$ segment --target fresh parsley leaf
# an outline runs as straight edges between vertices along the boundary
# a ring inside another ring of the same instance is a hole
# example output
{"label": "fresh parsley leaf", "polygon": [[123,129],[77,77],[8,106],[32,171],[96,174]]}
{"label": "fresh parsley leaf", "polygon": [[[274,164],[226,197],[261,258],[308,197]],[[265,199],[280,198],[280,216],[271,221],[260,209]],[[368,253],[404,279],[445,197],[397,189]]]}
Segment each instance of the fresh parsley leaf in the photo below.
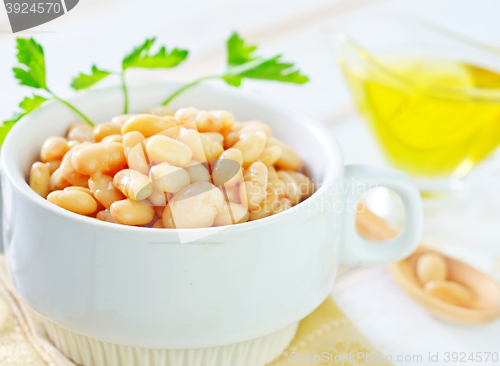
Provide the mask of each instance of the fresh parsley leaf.
{"label": "fresh parsley leaf", "polygon": [[230,85],[237,87],[241,86],[242,78],[241,76],[229,76],[228,75],[220,77]]}
{"label": "fresh parsley leaf", "polygon": [[17,121],[19,120],[27,114],[36,109],[44,102],[48,99],[37,95],[33,95],[33,98],[26,97],[19,105],[20,108],[23,109],[23,112],[18,112],[14,114],[10,120],[4,121],[0,128],[0,145],[2,144],[6,137],[8,133]]}
{"label": "fresh parsley leaf", "polygon": [[94,65],[92,67],[92,73],[88,75],[82,73],[72,81],[71,86],[76,90],[87,89],[104,78],[111,74],[119,75],[121,79],[122,87],[124,95],[124,114],[128,114],[128,90],[125,76],[127,68],[167,68],[174,67],[187,58],[188,51],[184,50],[180,50],[176,48],[169,52],[165,47],[161,47],[156,54],[149,54],[155,42],[156,38],[147,39],[143,44],[133,49],[133,51],[125,56],[122,62],[122,68],[121,72],[117,72],[100,70]]}
{"label": "fresh parsley leaf", "polygon": [[13,69],[15,77],[20,80],[20,84],[36,88],[41,88],[46,89],[45,70],[45,64],[43,48],[32,39],[27,39],[17,38],[17,46],[18,52],[17,56],[19,63],[27,67],[19,67]]}
{"label": "fresh parsley leaf", "polygon": [[[71,104],[63,99],[55,95],[48,87],[46,83],[46,75],[44,53],[42,46],[37,43],[34,39],[29,39],[17,38],[17,48],[18,52],[17,57],[20,67],[13,67],[15,77],[19,80],[19,84],[39,89],[43,89],[55,99],[64,104],[86,121],[89,125],[94,126],[94,124],[81,112]],[[46,99],[37,95],[32,98],[26,98],[20,105],[26,112],[18,114],[4,124],[4,133],[9,132],[7,128],[24,115],[30,112],[46,100]]]}
{"label": "fresh parsley leaf", "polygon": [[107,76],[111,74],[111,72],[99,70],[94,64],[91,69],[92,73],[88,75],[82,73],[77,77],[72,80],[71,86],[76,90],[87,89]]}
{"label": "fresh parsley leaf", "polygon": [[26,97],[19,105],[19,107],[23,109],[26,113],[26,114],[38,108],[41,104],[47,100],[47,99],[38,95],[33,95],[33,98]]}
{"label": "fresh parsley leaf", "polygon": [[12,120],[8,120],[10,121],[4,121],[2,125],[0,127],[0,146],[2,145],[7,135],[11,129],[14,125],[16,121]]}
{"label": "fresh parsley leaf", "polygon": [[[240,86],[243,79],[246,78],[284,82],[300,84],[306,83],[309,79],[293,66],[295,64],[280,62],[281,54],[270,58],[259,57],[253,54],[257,49],[257,45],[249,45],[234,31],[227,41],[227,64],[225,73],[221,75],[208,76],[200,78],[190,83],[179,88],[166,99],[162,105],[166,106],[175,98],[186,90],[191,88],[203,81],[211,79],[222,79],[228,84],[236,87]],[[143,49],[150,47],[150,45],[144,44]],[[143,52],[138,49],[134,50],[138,53]]]}
{"label": "fresh parsley leaf", "polygon": [[137,47],[129,54],[124,57],[122,64],[122,69],[125,70],[132,67],[145,68],[167,68],[174,67],[186,59],[188,52],[187,50],[181,50],[174,48],[171,52],[167,52],[166,47],[161,47],[159,51],[155,54],[150,55],[149,52],[154,43],[156,38],[147,39],[141,46]]}
{"label": "fresh parsley leaf", "polygon": [[255,57],[252,57],[252,53],[257,49],[257,45],[246,45],[243,39],[241,39],[237,33],[233,32],[231,36],[227,41],[228,59],[228,66],[235,66],[243,64],[247,62],[255,60]]}
{"label": "fresh parsley leaf", "polygon": [[247,45],[241,37],[234,31],[227,43],[228,59],[228,63],[226,71],[222,78],[229,84],[235,86],[240,86],[243,78],[247,78],[285,82],[300,84],[306,83],[309,79],[294,68],[294,64],[280,62],[281,54],[268,59],[258,57],[253,55],[257,48],[255,45]]}

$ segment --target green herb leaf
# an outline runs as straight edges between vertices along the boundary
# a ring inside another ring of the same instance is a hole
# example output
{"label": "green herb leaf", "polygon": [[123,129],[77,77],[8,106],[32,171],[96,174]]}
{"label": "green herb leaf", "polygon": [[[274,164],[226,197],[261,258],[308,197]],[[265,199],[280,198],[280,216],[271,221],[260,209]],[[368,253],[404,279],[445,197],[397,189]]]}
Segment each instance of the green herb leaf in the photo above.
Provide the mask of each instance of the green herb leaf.
{"label": "green herb leaf", "polygon": [[294,68],[294,64],[280,62],[281,54],[268,59],[257,57],[253,55],[257,48],[255,45],[247,45],[241,37],[234,31],[227,43],[228,59],[228,63],[226,71],[222,78],[229,84],[235,86],[240,86],[243,78],[270,80],[300,84],[306,83],[309,79]]}
{"label": "green herb leaf", "polygon": [[47,89],[45,78],[45,65],[43,48],[32,39],[27,39],[17,38],[17,46],[18,52],[17,56],[19,63],[26,66],[22,68],[18,67],[13,69],[16,78],[19,79],[21,85],[24,85],[36,88],[40,88]]}
{"label": "green herb leaf", "polygon": [[99,70],[94,64],[91,69],[92,73],[88,75],[82,73],[72,81],[71,86],[76,90],[86,89],[90,87],[98,82],[107,76],[111,74],[111,72]]}
{"label": "green herb leaf", "polygon": [[[291,63],[280,62],[281,54],[270,58],[264,58],[253,55],[257,49],[257,45],[249,45],[235,32],[233,32],[227,42],[227,49],[228,55],[226,71],[223,75],[203,77],[181,87],[168,97],[162,104],[167,105],[180,94],[203,81],[210,79],[223,79],[228,84],[236,87],[240,86],[243,79],[246,78],[277,81],[300,84],[306,83],[309,79],[293,66],[295,65]],[[141,46],[146,49],[147,45]]]}
{"label": "green herb leaf", "polygon": [[33,95],[33,98],[26,97],[18,106],[25,111],[21,112],[18,112],[13,115],[10,120],[4,121],[0,128],[0,145],[2,144],[11,128],[13,127],[16,122],[29,113],[37,108],[48,99],[37,95]]}
{"label": "green herb leaf", "polygon": [[228,84],[233,86],[238,87],[240,86],[242,81],[242,77],[240,76],[229,76],[225,75],[227,76],[222,76],[222,79],[228,83]]}
{"label": "green herb leaf", "polygon": [[171,52],[167,52],[166,47],[161,47],[157,53],[152,55],[149,54],[150,50],[154,43],[156,38],[148,39],[141,46],[137,47],[129,54],[125,57],[122,63],[122,69],[125,70],[132,67],[145,68],[168,68],[176,66],[184,60],[185,60],[188,54],[188,50],[181,50],[174,48]]}
{"label": "green herb leaf", "polygon": [[8,121],[4,121],[2,125],[0,127],[0,146],[2,145],[8,133],[14,125],[16,121],[10,120]]}
{"label": "green herb leaf", "polygon": [[257,45],[246,45],[243,39],[234,31],[231,36],[227,41],[228,61],[228,66],[235,66],[243,64],[247,62],[255,60],[255,57],[252,56],[252,53],[257,49]]}
{"label": "green herb leaf", "polygon": [[[46,80],[44,53],[42,46],[37,43],[34,39],[29,39],[17,38],[17,46],[18,52],[17,56],[20,66],[13,68],[15,77],[20,80],[20,84],[40,89],[45,89],[54,99],[58,100],[67,106],[84,119],[89,125],[93,126],[93,123],[81,112],[68,102],[63,99],[58,97],[47,87]],[[26,98],[20,105],[25,111],[25,113],[17,114],[11,120],[4,122],[4,132],[10,130],[10,126],[23,116],[39,106],[46,98],[35,96],[32,98]]]}
{"label": "green herb leaf", "polygon": [[47,99],[38,95],[33,95],[33,98],[26,97],[19,105],[19,107],[23,109],[26,113],[26,114],[40,107],[41,104],[47,100]]}

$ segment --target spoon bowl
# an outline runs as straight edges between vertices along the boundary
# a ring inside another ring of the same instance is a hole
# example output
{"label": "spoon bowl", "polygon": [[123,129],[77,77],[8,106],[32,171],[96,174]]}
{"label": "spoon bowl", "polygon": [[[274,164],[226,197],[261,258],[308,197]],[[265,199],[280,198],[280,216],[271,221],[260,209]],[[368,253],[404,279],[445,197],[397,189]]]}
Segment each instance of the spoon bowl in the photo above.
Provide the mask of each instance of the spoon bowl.
{"label": "spoon bowl", "polygon": [[[459,260],[444,255],[440,253],[422,246],[420,246],[415,253],[406,259],[398,262],[391,263],[388,267],[389,271],[396,282],[406,293],[419,303],[432,314],[441,319],[451,322],[463,324],[481,324],[490,322],[500,317],[500,288],[494,280],[487,275]],[[448,270],[448,280],[454,281],[463,285],[472,291],[474,296],[473,300],[467,307],[463,307],[451,304],[434,297],[425,292],[416,275],[416,267],[419,257],[423,254],[428,252],[434,252],[443,256],[447,264]]]}
{"label": "spoon bowl", "polygon": [[[389,264],[388,269],[395,282],[410,296],[434,316],[449,322],[471,325],[489,323],[500,317],[500,286],[489,276],[461,261],[420,245],[415,252],[406,259]],[[448,270],[447,280],[453,281],[465,286],[472,291],[474,297],[472,301],[466,308],[445,302],[425,292],[416,274],[416,268],[419,257],[428,252],[437,253],[445,259]],[[368,210],[363,210],[357,214],[357,229],[365,237],[372,240],[385,240],[399,234],[387,225],[386,222]]]}

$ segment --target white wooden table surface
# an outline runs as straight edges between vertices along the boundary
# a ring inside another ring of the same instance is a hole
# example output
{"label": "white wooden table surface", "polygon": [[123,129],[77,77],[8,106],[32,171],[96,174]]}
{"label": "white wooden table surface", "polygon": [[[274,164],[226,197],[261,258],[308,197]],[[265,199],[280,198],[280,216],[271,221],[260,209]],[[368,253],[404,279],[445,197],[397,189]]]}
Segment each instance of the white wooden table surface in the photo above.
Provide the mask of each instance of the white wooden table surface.
{"label": "white wooden table surface", "polygon": [[[19,36],[35,38],[45,46],[48,84],[64,97],[73,94],[68,85],[71,78],[81,71],[87,71],[93,62],[106,69],[118,68],[122,55],[147,36],[158,36],[158,42],[170,46],[181,46],[192,50],[188,61],[179,68],[158,72],[132,71],[129,76],[130,83],[161,80],[186,81],[221,70],[224,64],[224,41],[234,28],[250,41],[258,43],[263,54],[283,53],[286,59],[295,61],[312,80],[306,86],[293,86],[262,82],[245,82],[243,87],[300,110],[330,126],[332,132],[341,143],[347,163],[384,164],[368,132],[360,118],[353,114],[350,96],[332,55],[322,29],[326,25],[339,27],[354,19],[393,12],[418,14],[474,38],[500,47],[500,0],[426,0],[412,1],[398,0],[264,0],[241,1],[229,0],[185,0],[176,2],[156,0],[135,1],[131,0],[80,0],[78,6],[67,15]],[[339,281],[332,293],[335,301],[364,334],[386,355],[426,355],[430,352],[500,352],[500,322],[480,327],[463,327],[446,324],[432,318],[401,292],[392,281],[384,267],[374,266],[355,272]],[[425,243],[457,257],[489,273],[500,281],[500,198],[498,192],[500,178],[500,164],[495,160],[477,168],[468,178],[472,199],[460,207],[426,217]],[[0,7],[0,119],[8,118],[24,95],[30,95],[31,90],[17,86],[10,69],[15,63],[15,37],[10,32],[5,12]],[[103,84],[115,84],[117,80],[110,79]],[[415,363],[394,362],[399,365],[410,365]],[[437,365],[424,361],[421,365]],[[493,365],[491,361],[477,365]]]}

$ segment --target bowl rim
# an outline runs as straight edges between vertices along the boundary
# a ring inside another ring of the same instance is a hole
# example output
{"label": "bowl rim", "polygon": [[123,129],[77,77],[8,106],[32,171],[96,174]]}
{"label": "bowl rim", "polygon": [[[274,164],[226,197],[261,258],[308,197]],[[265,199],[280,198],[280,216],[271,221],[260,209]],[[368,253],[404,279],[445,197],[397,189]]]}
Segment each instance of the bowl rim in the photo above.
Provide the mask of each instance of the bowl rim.
{"label": "bowl rim", "polygon": [[[219,227],[199,228],[187,228],[163,230],[154,230],[153,228],[132,226],[110,223],[86,216],[77,214],[52,204],[32,190],[27,181],[20,172],[20,167],[15,164],[13,159],[8,159],[22,135],[22,131],[35,122],[40,123],[36,117],[50,109],[66,108],[56,101],[49,101],[38,109],[25,116],[16,123],[7,136],[1,148],[0,159],[0,172],[12,182],[14,188],[27,200],[52,214],[64,219],[82,225],[117,233],[142,235],[146,233],[152,237],[174,235],[178,232],[189,234],[201,235],[205,238],[222,230],[230,230],[247,231],[273,222],[304,208],[313,201],[328,193],[327,189],[337,180],[342,178],[344,165],[343,156],[339,144],[325,125],[299,112],[291,111],[290,106],[285,107],[277,101],[265,99],[261,96],[253,94],[247,91],[236,90],[208,85],[199,85],[196,89],[204,89],[208,92],[215,92],[221,95],[225,94],[236,95],[241,99],[254,104],[259,104],[283,114],[292,116],[296,123],[309,128],[328,153],[324,159],[327,170],[322,183],[312,196],[306,200],[281,213],[257,220],[238,224]],[[67,100],[72,103],[98,97],[99,94],[118,93],[122,91],[121,86],[112,86],[78,93]],[[142,88],[169,86],[183,86],[183,83],[160,82],[162,83],[146,83],[138,84],[128,87],[132,92]],[[333,163],[337,160],[337,164]]]}

